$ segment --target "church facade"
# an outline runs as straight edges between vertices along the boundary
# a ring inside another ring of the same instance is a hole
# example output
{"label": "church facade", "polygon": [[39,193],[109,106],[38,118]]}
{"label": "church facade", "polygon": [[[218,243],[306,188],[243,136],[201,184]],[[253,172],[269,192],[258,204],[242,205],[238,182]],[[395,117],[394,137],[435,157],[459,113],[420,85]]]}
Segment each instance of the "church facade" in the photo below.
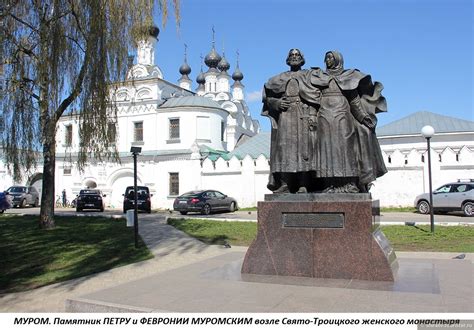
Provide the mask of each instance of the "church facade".
{"label": "church facade", "polygon": [[208,68],[207,72],[201,72],[196,79],[198,87],[196,92],[191,91],[190,69],[185,55],[184,64],[178,69],[182,76],[176,85],[164,79],[161,69],[154,64],[154,48],[157,42],[157,35],[150,34],[147,40],[143,40],[138,43],[136,64],[133,58],[129,58],[129,66],[126,80],[112,85],[111,92],[116,103],[117,121],[109,123],[117,134],[116,146],[120,156],[120,163],[91,161],[83,173],[78,172],[74,165],[74,156],[79,144],[78,119],[73,115],[63,116],[58,123],[57,134],[56,192],[66,189],[67,196],[74,196],[85,187],[101,189],[106,196],[106,202],[109,207],[120,208],[123,200],[122,196],[127,186],[133,185],[133,161],[129,150],[131,146],[140,147],[142,151],[138,157],[138,184],[148,186],[152,194],[152,208],[169,208],[177,195],[189,190],[200,189],[204,184],[201,179],[201,163],[207,158],[227,153],[243,142],[260,132],[259,122],[251,117],[248,107],[244,99],[243,75],[237,64],[232,76],[228,73],[230,66],[225,57],[218,54],[213,45],[211,50],[204,61]]}

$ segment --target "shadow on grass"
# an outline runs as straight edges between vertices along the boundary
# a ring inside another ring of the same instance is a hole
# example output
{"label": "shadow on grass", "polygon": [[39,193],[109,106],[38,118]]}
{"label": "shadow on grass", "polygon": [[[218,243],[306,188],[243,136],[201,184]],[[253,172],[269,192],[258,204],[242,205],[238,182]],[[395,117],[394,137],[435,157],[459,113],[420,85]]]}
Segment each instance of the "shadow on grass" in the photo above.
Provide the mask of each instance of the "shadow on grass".
{"label": "shadow on grass", "polygon": [[142,241],[138,250],[134,248],[133,228],[126,228],[124,219],[116,219],[93,217],[59,217],[55,219],[56,227],[51,230],[39,229],[39,216],[11,216],[0,218],[0,292],[10,292],[26,290],[46,285],[101,272],[113,268],[152,258],[151,254]]}
{"label": "shadow on grass", "polygon": [[168,219],[169,224],[182,231],[186,232],[193,237],[207,244],[218,245],[224,245],[229,238],[227,235],[219,234],[215,234],[209,233],[209,229],[213,229],[212,223],[209,223],[205,221],[198,222],[196,221],[187,221],[184,219]]}
{"label": "shadow on grass", "polygon": [[228,242],[226,241],[230,238],[226,235],[215,235],[211,236],[195,236],[196,238],[205,243],[215,245],[223,245]]}
{"label": "shadow on grass", "polygon": [[220,221],[201,219],[168,218],[168,224],[207,244],[218,245],[224,245],[228,244],[240,246],[249,246],[251,242],[255,239],[257,231],[257,224],[253,222],[242,222]]}
{"label": "shadow on grass", "polygon": [[429,232],[429,231],[423,228],[417,227],[419,226],[413,225],[415,226],[411,226],[421,231],[426,233]]}

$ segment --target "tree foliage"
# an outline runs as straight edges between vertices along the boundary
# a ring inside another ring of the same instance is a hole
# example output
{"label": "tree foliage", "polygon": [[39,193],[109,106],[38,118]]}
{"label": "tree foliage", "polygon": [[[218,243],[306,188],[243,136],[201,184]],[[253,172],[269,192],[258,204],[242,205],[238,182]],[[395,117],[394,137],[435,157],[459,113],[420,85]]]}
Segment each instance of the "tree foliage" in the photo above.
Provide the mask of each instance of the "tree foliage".
{"label": "tree foliage", "polygon": [[[108,123],[117,117],[110,98],[109,84],[124,77],[128,52],[134,47],[134,41],[146,30],[135,27],[152,25],[154,9],[160,12],[163,24],[168,14],[169,0],[154,1],[150,0],[3,0],[0,6],[0,56],[3,71],[4,94],[1,100],[5,127],[2,137],[2,144],[7,165],[16,180],[21,180],[21,175],[35,167],[38,155],[42,155],[43,171],[43,195],[41,217],[51,216],[54,199],[54,171],[57,121],[65,114],[77,115],[80,126],[80,143],[77,158],[77,163],[81,168],[91,156],[97,159],[118,157],[114,145],[116,131],[108,129]],[[179,0],[173,0],[171,4],[174,8],[176,20],[179,24]],[[51,209],[43,213],[43,206]],[[45,186],[53,183],[52,189]]]}

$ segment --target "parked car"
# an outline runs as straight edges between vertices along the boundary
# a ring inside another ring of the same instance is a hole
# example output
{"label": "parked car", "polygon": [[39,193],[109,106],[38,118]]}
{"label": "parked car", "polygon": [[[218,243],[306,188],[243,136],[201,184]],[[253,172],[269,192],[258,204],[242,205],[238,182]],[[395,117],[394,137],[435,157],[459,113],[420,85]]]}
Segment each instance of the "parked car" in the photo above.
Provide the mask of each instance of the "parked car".
{"label": "parked car", "polygon": [[237,202],[235,199],[215,190],[200,190],[198,191],[191,191],[177,197],[174,202],[173,207],[174,210],[179,212],[184,215],[190,212],[199,212],[207,215],[215,211],[224,211],[222,210],[233,212],[238,209]]}
{"label": "parked car", "polygon": [[39,205],[39,193],[34,186],[12,186],[6,190],[12,197],[12,207],[20,207],[22,208],[28,205],[35,207]]}
{"label": "parked car", "polygon": [[[474,178],[467,181],[459,180],[455,182],[445,184],[433,191],[433,212],[439,212],[462,211],[465,216],[474,216]],[[414,204],[420,213],[425,214],[430,213],[429,193],[425,193],[417,196],[415,199]]]}
{"label": "parked car", "polygon": [[85,209],[97,209],[101,212],[105,211],[104,210],[104,202],[103,197],[107,196],[97,189],[82,189],[76,199],[76,212],[79,212]]}
{"label": "parked car", "polygon": [[2,212],[3,214],[5,210],[10,208],[12,207],[12,203],[11,199],[12,199],[8,192],[4,191],[6,192],[0,192],[0,215]]}
{"label": "parked car", "polygon": [[[148,187],[144,186],[137,186],[137,208],[151,214],[151,197],[153,196],[150,192]],[[135,196],[134,191],[134,186],[128,186],[125,191],[123,205],[123,211],[125,214],[128,209],[134,209]]]}

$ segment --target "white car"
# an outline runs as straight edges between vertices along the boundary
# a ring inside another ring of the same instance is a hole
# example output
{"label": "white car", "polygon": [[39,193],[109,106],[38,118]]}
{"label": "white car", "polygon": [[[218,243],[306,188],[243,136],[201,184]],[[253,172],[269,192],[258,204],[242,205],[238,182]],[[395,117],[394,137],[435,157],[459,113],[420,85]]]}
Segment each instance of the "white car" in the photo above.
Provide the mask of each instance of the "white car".
{"label": "white car", "polygon": [[[459,180],[456,182],[446,184],[433,191],[433,212],[439,212],[462,211],[465,216],[474,216],[474,178],[467,181]],[[426,193],[419,195],[415,198],[414,205],[420,213],[425,214],[430,213],[429,193]]]}

